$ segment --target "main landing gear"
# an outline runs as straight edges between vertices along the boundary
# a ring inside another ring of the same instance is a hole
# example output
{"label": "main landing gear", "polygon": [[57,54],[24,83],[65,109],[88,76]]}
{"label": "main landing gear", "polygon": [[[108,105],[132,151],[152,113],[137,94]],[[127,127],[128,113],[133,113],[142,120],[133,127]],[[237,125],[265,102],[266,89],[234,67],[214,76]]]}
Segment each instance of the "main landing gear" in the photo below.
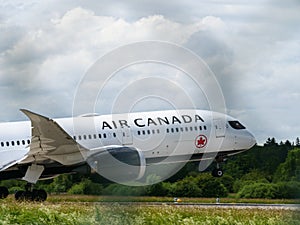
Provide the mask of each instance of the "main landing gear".
{"label": "main landing gear", "polygon": [[8,189],[6,187],[2,186],[0,186],[0,199],[3,199],[7,197],[9,193]]}
{"label": "main landing gear", "polygon": [[215,169],[213,169],[212,174],[213,177],[222,177],[224,173],[220,166],[220,163],[224,162],[227,160],[223,157],[225,156],[217,156],[215,160],[217,164]]}
{"label": "main landing gear", "polygon": [[32,184],[28,183],[27,184],[25,187],[25,191],[17,191],[15,194],[15,199],[18,201],[44,201],[47,199],[47,195],[46,191],[41,189],[41,190],[34,189],[32,188]]}

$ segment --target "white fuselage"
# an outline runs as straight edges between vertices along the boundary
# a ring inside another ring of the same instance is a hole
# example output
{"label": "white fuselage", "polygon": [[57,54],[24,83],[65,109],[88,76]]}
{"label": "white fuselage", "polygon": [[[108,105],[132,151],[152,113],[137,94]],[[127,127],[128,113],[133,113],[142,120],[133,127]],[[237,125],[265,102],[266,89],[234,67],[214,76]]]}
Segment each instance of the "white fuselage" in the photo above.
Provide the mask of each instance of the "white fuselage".
{"label": "white fuselage", "polygon": [[[251,148],[255,143],[255,139],[251,133],[245,128],[232,126],[228,121],[234,121],[238,123],[236,119],[220,113],[202,110],[169,110],[167,111],[160,111],[105,115],[97,116],[94,115],[69,118],[55,119],[54,121],[74,139],[79,144],[85,148],[91,150],[104,146],[114,145],[131,146],[136,148],[143,152],[146,159],[183,155],[190,156],[199,154],[210,153],[229,155]],[[0,123],[0,165],[2,166],[7,164],[14,160],[20,159],[27,154],[30,149],[31,133],[31,124],[29,120],[28,122],[20,122]],[[58,156],[54,160],[64,165],[69,165],[82,162],[82,156],[74,154],[69,156]],[[41,153],[35,159],[38,163],[46,160]],[[25,159],[20,163],[26,163]]]}

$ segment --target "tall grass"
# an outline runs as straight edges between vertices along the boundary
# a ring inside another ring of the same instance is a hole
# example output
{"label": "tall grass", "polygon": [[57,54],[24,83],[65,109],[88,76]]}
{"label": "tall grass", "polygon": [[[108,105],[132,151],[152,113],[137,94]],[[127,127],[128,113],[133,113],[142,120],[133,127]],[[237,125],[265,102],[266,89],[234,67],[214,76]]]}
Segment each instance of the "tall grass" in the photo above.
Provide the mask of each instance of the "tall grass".
{"label": "tall grass", "polygon": [[[175,198],[171,197],[166,197],[132,196],[103,196],[81,195],[65,195],[50,195],[46,202],[58,203],[59,202],[173,202]],[[221,198],[221,203],[250,203],[271,204],[300,204],[300,199],[250,199],[238,198],[235,196],[227,198]],[[216,198],[180,198],[182,202],[189,203],[216,203]]]}
{"label": "tall grass", "polygon": [[116,203],[91,203],[69,202],[61,202],[53,203],[49,202],[41,203],[23,202],[21,203],[9,200],[1,200],[0,213],[0,224],[73,224],[108,224],[112,225],[117,224],[133,224],[137,225],[142,224],[225,224],[272,224],[280,225],[283,224],[292,225],[300,224],[300,218],[299,211],[272,209],[248,209],[220,208],[216,207],[212,208],[206,208],[195,206],[188,206],[164,205],[156,206],[120,205]]}

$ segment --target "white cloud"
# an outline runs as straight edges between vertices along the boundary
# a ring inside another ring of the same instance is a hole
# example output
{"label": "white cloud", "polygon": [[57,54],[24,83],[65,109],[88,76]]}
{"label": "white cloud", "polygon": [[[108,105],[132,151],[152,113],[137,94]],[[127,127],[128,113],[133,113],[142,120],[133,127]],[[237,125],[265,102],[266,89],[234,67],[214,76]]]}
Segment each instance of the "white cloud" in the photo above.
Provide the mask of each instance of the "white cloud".
{"label": "white cloud", "polygon": [[254,1],[250,2],[232,1],[178,1],[168,4],[156,0],[146,4],[139,1],[116,3],[104,0],[94,3],[77,0],[70,2],[46,1],[42,4],[35,1],[13,1],[0,3],[0,94],[0,104],[6,108],[0,111],[1,120],[10,120],[19,119],[21,114],[17,112],[18,108],[26,107],[50,116],[67,116],[71,114],[71,101],[78,83],[91,64],[104,54],[119,46],[136,41],[151,40],[168,41],[186,46],[204,58],[218,78],[224,93],[229,112],[238,117],[251,129],[261,142],[269,135],[284,139],[300,136],[300,125],[296,122],[299,109],[300,93],[299,95],[300,29],[298,25],[300,4],[296,1]]}

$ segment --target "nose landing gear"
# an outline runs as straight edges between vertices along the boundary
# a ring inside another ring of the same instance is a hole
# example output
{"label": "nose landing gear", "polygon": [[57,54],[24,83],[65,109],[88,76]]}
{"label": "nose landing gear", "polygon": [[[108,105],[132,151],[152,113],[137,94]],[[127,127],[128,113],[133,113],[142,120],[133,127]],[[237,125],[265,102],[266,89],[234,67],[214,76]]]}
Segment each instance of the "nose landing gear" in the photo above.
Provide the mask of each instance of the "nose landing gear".
{"label": "nose landing gear", "polygon": [[222,177],[224,173],[220,166],[220,164],[226,161],[226,160],[225,156],[217,156],[215,159],[216,163],[216,167],[217,168],[213,169],[212,174],[213,177]]}
{"label": "nose landing gear", "polygon": [[212,171],[212,176],[215,177],[222,177],[223,175],[223,170],[219,168],[218,170],[217,168]]}

